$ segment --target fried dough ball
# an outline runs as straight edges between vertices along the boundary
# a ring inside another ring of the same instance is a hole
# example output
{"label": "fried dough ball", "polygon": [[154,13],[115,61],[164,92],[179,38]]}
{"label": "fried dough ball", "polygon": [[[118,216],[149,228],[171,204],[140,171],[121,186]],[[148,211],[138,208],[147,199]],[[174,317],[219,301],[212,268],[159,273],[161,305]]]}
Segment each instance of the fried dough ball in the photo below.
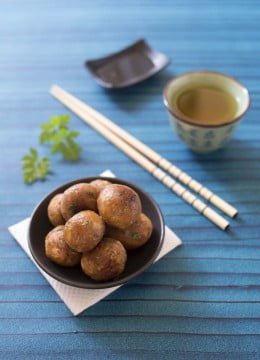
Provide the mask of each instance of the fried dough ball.
{"label": "fried dough ball", "polygon": [[122,243],[127,250],[130,250],[138,248],[144,245],[148,241],[151,236],[153,227],[150,219],[146,215],[142,213],[139,216],[136,222],[135,222],[129,227],[125,229],[120,229],[109,226],[107,226],[106,233],[108,236],[118,240]]}
{"label": "fried dough ball", "polygon": [[65,225],[64,234],[64,239],[69,246],[76,251],[80,252],[84,252],[92,250],[99,243],[103,237],[105,230],[105,224],[103,220],[99,215],[92,211],[86,210],[78,213],[68,220]]}
{"label": "fried dough ball", "polygon": [[97,211],[97,193],[94,187],[89,184],[85,183],[80,183],[70,187],[64,192],[63,197],[61,203],[61,212],[66,221],[67,220],[77,213],[83,210],[92,210]]}
{"label": "fried dough ball", "polygon": [[112,184],[107,186],[106,186],[99,196],[97,202],[99,214],[103,217],[104,221],[111,226],[123,229],[128,227],[132,225],[137,219],[141,212],[141,203],[140,199],[138,195],[134,190],[127,186],[118,184]]}
{"label": "fried dough ball", "polygon": [[55,228],[48,233],[45,239],[45,253],[48,258],[54,262],[60,265],[64,266],[68,266],[68,267],[76,265],[80,263],[81,254],[77,252],[70,248],[64,240],[64,226],[60,225]]}
{"label": "fried dough ball", "polygon": [[64,194],[56,194],[51,200],[48,206],[47,213],[48,213],[48,217],[51,223],[55,226],[61,225],[65,224],[65,220],[62,215],[61,210],[61,202],[63,195]]}
{"label": "fried dough ball", "polygon": [[124,270],[127,258],[127,254],[122,244],[117,240],[110,238],[104,238],[98,245],[96,248],[89,252],[83,253],[81,260],[81,265],[83,272],[91,278],[97,281],[107,281],[114,278],[122,273]]}
{"label": "fried dough ball", "polygon": [[96,180],[95,180],[89,183],[92,186],[96,189],[98,196],[102,190],[108,185],[112,185],[110,184],[112,183],[106,180],[98,179]]}

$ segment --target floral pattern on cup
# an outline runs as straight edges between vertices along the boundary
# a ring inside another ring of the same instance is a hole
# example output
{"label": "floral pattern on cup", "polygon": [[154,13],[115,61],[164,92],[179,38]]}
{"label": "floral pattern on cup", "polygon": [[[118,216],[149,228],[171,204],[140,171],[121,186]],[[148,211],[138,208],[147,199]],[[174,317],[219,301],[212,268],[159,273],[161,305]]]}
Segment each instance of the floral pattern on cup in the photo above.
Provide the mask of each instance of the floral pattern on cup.
{"label": "floral pattern on cup", "polygon": [[223,127],[219,127],[209,130],[208,128],[195,126],[189,124],[183,123],[179,120],[170,115],[170,121],[172,126],[176,131],[178,135],[193,151],[201,153],[205,153],[213,151],[225,145],[228,141],[232,135],[233,131],[235,130],[235,126],[231,125],[227,125]]}
{"label": "floral pattern on cup", "polygon": [[214,132],[215,131],[210,130],[208,131],[204,134],[204,139],[213,139],[215,137]]}
{"label": "floral pattern on cup", "polygon": [[192,129],[190,132],[191,137],[196,138],[198,135],[198,131],[196,129]]}

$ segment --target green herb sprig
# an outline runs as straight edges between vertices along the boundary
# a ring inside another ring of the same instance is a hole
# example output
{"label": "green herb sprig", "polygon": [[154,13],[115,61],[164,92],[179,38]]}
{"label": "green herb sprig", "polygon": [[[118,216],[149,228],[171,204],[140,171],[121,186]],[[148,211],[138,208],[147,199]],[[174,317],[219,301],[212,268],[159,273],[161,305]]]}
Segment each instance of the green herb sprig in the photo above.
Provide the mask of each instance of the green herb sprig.
{"label": "green herb sprig", "polygon": [[25,183],[27,184],[31,184],[38,180],[42,181],[46,179],[46,178],[50,172],[50,161],[48,158],[44,157],[39,157],[38,152],[35,148],[30,148],[29,153],[24,156],[23,156],[22,160],[23,178]]}
{"label": "green herb sprig", "polygon": [[[68,160],[75,161],[79,160],[80,156],[81,148],[74,139],[78,137],[78,132],[69,128],[70,119],[69,115],[57,115],[50,118],[49,122],[45,123],[41,125],[41,132],[39,138],[39,142],[42,144],[50,144],[52,154],[58,153],[62,154],[63,159]],[[33,148],[30,148],[29,153],[22,158],[23,179],[26,184],[31,184],[36,181],[40,180],[41,181],[47,178],[50,173],[50,160],[46,157],[40,157],[37,150]]]}
{"label": "green herb sprig", "polygon": [[68,160],[76,161],[79,159],[81,148],[74,139],[78,137],[78,132],[74,130],[70,130],[68,127],[70,120],[69,115],[60,115],[51,117],[50,121],[41,125],[41,133],[39,138],[40,144],[50,144],[52,154],[58,153],[62,154],[63,159]]}

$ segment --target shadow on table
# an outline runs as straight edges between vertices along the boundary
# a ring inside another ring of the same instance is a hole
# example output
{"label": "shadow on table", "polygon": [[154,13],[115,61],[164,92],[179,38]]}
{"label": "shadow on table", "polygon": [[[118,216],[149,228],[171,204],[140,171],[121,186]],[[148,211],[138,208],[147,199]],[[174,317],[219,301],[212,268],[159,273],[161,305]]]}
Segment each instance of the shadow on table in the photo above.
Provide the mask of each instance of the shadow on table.
{"label": "shadow on table", "polygon": [[[223,148],[217,151],[210,154],[201,155],[201,154],[192,153],[192,156],[196,162],[200,164],[200,165],[206,172],[210,172],[210,169],[207,168],[207,164],[211,163],[216,163],[216,165],[225,163],[230,164],[234,164],[234,162],[237,164],[236,169],[239,169],[239,165],[240,161],[246,161],[246,172],[244,167],[241,168],[241,172],[243,172],[243,180],[248,177],[249,180],[259,180],[260,175],[259,168],[255,167],[258,161],[259,147],[254,146],[250,141],[237,140],[235,139],[228,144]],[[240,180],[236,176],[226,182],[226,186],[232,188],[234,183]],[[223,170],[214,174],[216,182],[223,180]],[[229,170],[228,165],[224,173],[231,174],[233,169],[232,166]]]}
{"label": "shadow on table", "polygon": [[115,103],[122,109],[126,111],[131,112],[138,110],[140,108],[146,103],[158,97],[162,98],[163,89],[165,84],[175,75],[166,70],[165,70],[152,77],[140,83],[127,88],[119,89],[103,89],[104,93]]}
{"label": "shadow on table", "polygon": [[250,141],[241,140],[237,139],[232,139],[226,146],[216,151],[209,154],[202,154],[192,153],[194,157],[198,162],[202,163],[209,160],[215,161],[219,161],[232,160],[238,160],[238,154],[243,156],[243,159],[247,159],[249,167],[251,162],[255,161],[255,156],[259,150],[259,147],[254,146]]}
{"label": "shadow on table", "polygon": [[[257,166],[259,155],[259,147],[256,146],[248,141],[234,139],[223,148],[211,154],[205,155],[201,155],[193,153],[192,156],[196,162],[200,164],[204,171],[210,173],[211,169],[206,166],[210,163],[216,163],[216,168],[220,164],[227,163],[227,168],[214,172],[214,182],[222,182],[227,190],[232,190],[237,182],[250,182],[254,181],[256,182],[260,180],[260,174],[259,167]],[[238,216],[235,221],[240,224],[244,224],[245,222],[242,217]],[[232,238],[234,230],[230,229],[227,231]],[[240,161],[246,162],[246,166],[240,167]],[[239,200],[240,191],[237,191],[236,195]],[[234,163],[237,165],[228,168],[228,164],[234,165]],[[225,181],[225,176],[226,174],[229,180]],[[250,203],[244,205],[250,207]],[[234,176],[230,176],[234,172]]]}

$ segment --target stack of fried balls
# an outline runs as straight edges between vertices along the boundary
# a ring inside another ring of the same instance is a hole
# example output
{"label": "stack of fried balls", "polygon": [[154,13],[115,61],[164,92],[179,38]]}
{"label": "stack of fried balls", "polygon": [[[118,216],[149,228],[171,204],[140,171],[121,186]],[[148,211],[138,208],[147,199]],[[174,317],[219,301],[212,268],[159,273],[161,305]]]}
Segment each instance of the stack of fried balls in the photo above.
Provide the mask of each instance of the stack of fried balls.
{"label": "stack of fried balls", "polygon": [[45,239],[45,252],[47,257],[54,262],[62,266],[71,267],[80,264],[83,272],[93,280],[101,282],[111,280],[118,276],[124,271],[127,260],[127,251],[139,248],[148,241],[152,233],[152,224],[150,219],[143,213],[140,199],[137,193],[130,187],[119,184],[113,184],[106,180],[98,179],[88,183],[79,183],[68,188],[64,193],[55,195],[51,200],[48,206],[48,218],[54,227],[47,235]]}

